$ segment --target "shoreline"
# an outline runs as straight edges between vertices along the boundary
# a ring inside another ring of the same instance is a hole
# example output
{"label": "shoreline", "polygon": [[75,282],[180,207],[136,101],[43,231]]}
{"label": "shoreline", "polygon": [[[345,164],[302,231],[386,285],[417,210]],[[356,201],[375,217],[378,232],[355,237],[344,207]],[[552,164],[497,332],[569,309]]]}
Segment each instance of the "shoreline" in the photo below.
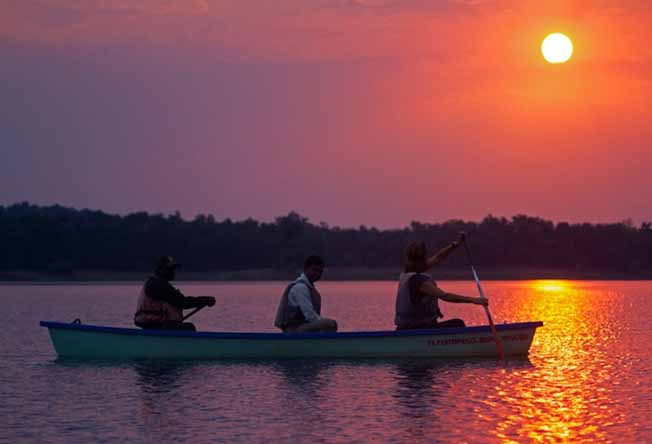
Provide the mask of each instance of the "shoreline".
{"label": "shoreline", "polygon": [[[136,271],[122,272],[103,270],[79,270],[64,272],[46,272],[22,270],[0,271],[0,284],[11,284],[88,283],[142,282],[152,273],[148,271]],[[590,271],[578,271],[547,269],[478,270],[479,278],[484,281],[509,280],[652,280],[652,271],[647,272],[625,273]],[[290,281],[295,279],[299,270],[256,269],[254,270],[220,270],[200,272],[179,270],[176,282],[223,282]],[[395,269],[342,268],[333,267],[327,268],[322,280],[327,281],[395,281],[400,271]],[[463,280],[474,280],[468,269],[440,269],[431,273],[436,281]]]}

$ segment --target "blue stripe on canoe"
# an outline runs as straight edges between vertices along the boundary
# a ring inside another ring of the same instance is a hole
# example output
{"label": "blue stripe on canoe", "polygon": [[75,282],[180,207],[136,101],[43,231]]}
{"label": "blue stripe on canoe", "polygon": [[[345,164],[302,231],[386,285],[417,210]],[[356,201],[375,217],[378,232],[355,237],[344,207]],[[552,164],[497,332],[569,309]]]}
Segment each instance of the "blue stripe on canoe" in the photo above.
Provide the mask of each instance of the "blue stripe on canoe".
{"label": "blue stripe on canoe", "polygon": [[[187,337],[225,339],[264,339],[275,340],[284,339],[291,340],[315,338],[323,339],[328,338],[390,337],[434,335],[445,335],[490,332],[490,326],[476,326],[460,328],[447,328],[416,330],[390,331],[363,331],[332,333],[302,333],[298,334],[276,333],[249,333],[227,332],[201,332],[166,330],[146,330],[130,328],[123,328],[66,323],[44,321],[40,321],[40,325],[46,328],[127,335],[174,337]],[[496,330],[501,331],[532,329],[543,326],[543,321],[503,324],[496,324]]]}

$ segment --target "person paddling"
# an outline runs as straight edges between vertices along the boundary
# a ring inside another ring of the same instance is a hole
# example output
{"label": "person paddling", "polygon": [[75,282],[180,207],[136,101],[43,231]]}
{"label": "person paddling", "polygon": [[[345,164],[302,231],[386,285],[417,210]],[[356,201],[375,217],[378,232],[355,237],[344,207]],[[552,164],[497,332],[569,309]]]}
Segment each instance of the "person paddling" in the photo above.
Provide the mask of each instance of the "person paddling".
{"label": "person paddling", "polygon": [[145,282],[139,295],[136,312],[134,316],[134,324],[144,329],[159,329],[196,330],[194,324],[187,322],[183,322],[183,309],[198,308],[215,305],[215,298],[210,296],[202,296],[194,297],[184,296],[183,293],[169,283],[175,278],[176,269],[179,265],[170,256],[162,256],[156,262],[154,272]]}
{"label": "person paddling", "polygon": [[395,322],[397,330],[416,329],[424,329],[448,327],[465,327],[464,321],[460,319],[451,319],[444,321],[437,321],[444,316],[440,311],[438,301],[442,300],[454,303],[469,303],[488,306],[487,299],[459,295],[447,292],[439,288],[431,276],[425,272],[443,261],[447,256],[465,241],[465,233],[461,232],[457,240],[446,246],[430,257],[425,243],[421,241],[411,242],[405,250],[405,269],[400,275],[397,293]]}
{"label": "person paddling", "polygon": [[293,282],[287,286],[281,298],[274,323],[276,327],[287,333],[322,332],[335,332],[337,328],[337,321],[321,316],[321,297],[314,284],[321,278],[324,270],[325,264],[322,258],[314,255],[305,259],[303,273]]}

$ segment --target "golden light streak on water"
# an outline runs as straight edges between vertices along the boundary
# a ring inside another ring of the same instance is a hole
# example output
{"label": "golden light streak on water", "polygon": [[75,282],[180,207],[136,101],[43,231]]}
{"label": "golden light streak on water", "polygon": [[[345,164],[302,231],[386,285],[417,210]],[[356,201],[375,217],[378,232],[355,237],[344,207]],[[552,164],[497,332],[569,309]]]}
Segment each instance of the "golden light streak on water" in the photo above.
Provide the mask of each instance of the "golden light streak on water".
{"label": "golden light streak on water", "polygon": [[[609,406],[615,402],[611,395],[611,389],[614,383],[611,370],[612,364],[608,357],[609,343],[616,339],[618,332],[612,328],[613,323],[608,319],[610,311],[605,298],[596,298],[591,289],[581,288],[581,283],[566,281],[531,281],[524,288],[526,302],[523,306],[526,312],[520,315],[545,322],[545,335],[536,336],[533,346],[538,349],[537,358],[533,360],[536,371],[518,370],[508,373],[496,392],[497,400],[508,405],[504,410],[510,413],[496,425],[495,434],[503,444],[523,442],[554,443],[603,442],[608,427],[616,421],[621,422],[627,419],[614,416]],[[606,342],[603,347],[587,347],[587,343]]]}
{"label": "golden light streak on water", "polygon": [[556,292],[554,293],[568,292],[572,290],[572,285],[570,281],[558,280],[538,280],[532,282],[531,286],[533,290],[541,292]]}

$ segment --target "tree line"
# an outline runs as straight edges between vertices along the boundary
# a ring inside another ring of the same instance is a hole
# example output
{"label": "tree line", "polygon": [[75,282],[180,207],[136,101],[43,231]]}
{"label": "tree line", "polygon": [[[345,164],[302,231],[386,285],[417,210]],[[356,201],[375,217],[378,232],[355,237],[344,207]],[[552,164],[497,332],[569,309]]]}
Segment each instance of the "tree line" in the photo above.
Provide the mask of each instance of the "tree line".
{"label": "tree line", "polygon": [[[423,240],[434,250],[455,239],[458,232],[466,230],[476,264],[492,270],[525,269],[559,269],[577,271],[640,273],[652,270],[652,223],[646,222],[637,227],[630,221],[604,224],[552,222],[536,217],[517,215],[510,218],[488,216],[478,223],[452,219],[441,223],[414,222],[401,229],[381,229],[363,226],[355,228],[332,227],[324,223],[315,224],[294,211],[271,222],[261,222],[251,219],[236,221],[226,219],[219,221],[210,215],[199,215],[191,220],[184,220],[178,212],[168,215],[137,212],[123,216],[85,209],[80,210],[59,206],[37,206],[24,202],[0,208],[0,270],[25,270],[59,272],[78,270],[144,271],[151,269],[154,258],[160,255],[172,255],[190,271],[265,269],[297,269],[308,254],[318,254],[324,257],[328,266],[378,268],[400,268],[404,247],[413,239]],[[460,269],[467,264],[465,254],[455,254],[443,265],[445,269]]]}

